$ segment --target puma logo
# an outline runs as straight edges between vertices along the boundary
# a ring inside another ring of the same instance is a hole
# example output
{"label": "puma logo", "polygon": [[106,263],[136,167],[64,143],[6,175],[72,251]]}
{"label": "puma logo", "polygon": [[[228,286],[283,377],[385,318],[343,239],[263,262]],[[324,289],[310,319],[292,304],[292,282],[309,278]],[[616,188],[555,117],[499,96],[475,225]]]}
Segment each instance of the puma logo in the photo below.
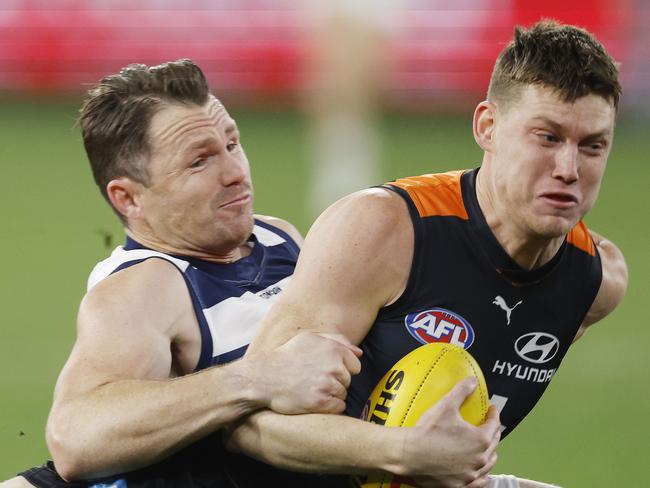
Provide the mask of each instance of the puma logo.
{"label": "puma logo", "polygon": [[513,307],[509,307],[506,303],[504,298],[499,295],[494,298],[492,304],[496,305],[506,312],[507,325],[510,325],[511,315],[512,311],[519,305],[523,302],[521,300],[516,303]]}

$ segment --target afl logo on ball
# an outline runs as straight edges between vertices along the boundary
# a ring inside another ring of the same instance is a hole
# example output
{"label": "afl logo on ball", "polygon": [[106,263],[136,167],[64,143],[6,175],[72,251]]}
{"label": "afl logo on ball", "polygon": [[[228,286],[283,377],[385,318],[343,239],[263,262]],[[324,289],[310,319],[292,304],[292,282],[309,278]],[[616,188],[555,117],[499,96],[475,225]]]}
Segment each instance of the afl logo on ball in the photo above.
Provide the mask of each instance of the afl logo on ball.
{"label": "afl logo on ball", "polygon": [[470,324],[463,318],[459,315],[451,311],[441,308],[435,308],[429,310],[408,314],[405,318],[405,324],[408,331],[415,339],[424,344],[437,342],[450,343],[461,347],[467,349],[471,346],[474,340],[474,332]]}

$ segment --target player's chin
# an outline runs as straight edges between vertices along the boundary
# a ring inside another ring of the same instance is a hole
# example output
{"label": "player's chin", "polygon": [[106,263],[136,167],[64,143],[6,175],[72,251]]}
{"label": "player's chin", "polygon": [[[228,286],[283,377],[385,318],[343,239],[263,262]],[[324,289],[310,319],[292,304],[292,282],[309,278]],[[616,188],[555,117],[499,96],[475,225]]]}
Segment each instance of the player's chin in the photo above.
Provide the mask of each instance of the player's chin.
{"label": "player's chin", "polygon": [[249,238],[253,231],[254,223],[254,219],[253,215],[252,210],[249,212],[244,212],[232,218],[230,227],[233,233],[240,237],[244,241]]}
{"label": "player's chin", "polygon": [[234,228],[241,228],[248,229],[248,235],[251,232],[254,224],[254,219],[252,205],[247,205],[243,206],[237,206],[220,208],[217,213],[216,219],[223,227]]}
{"label": "player's chin", "polygon": [[531,225],[533,232],[542,238],[552,239],[566,236],[573,227],[580,221],[580,215],[545,215],[533,220],[533,225]]}

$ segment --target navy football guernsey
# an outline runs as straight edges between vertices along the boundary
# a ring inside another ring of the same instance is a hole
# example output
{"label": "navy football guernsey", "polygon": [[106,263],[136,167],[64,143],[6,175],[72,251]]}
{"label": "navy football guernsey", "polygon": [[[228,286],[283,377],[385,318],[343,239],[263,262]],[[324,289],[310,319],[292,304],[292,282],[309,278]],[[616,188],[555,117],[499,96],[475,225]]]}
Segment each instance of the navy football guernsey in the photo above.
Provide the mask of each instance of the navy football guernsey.
{"label": "navy football guernsey", "polygon": [[284,231],[256,219],[253,233],[247,242],[251,249],[250,255],[231,264],[220,264],[184,256],[173,256],[148,249],[128,237],[125,245],[115,249],[109,258],[99,263],[92,272],[88,281],[88,289],[112,273],[151,258],[159,258],[171,262],[181,271],[189,290],[202,336],[202,351],[196,371],[213,365],[226,363],[243,356],[259,325],[277,296],[284,288],[294,270],[299,250],[297,245]]}
{"label": "navy football guernsey", "polygon": [[397,180],[385,186],[402,196],[407,203],[415,232],[414,257],[406,289],[398,300],[380,311],[370,332],[361,345],[363,350],[361,374],[353,377],[347,400],[347,414],[359,417],[373,388],[394,363],[413,349],[430,342],[450,342],[464,347],[477,360],[485,376],[491,401],[500,408],[504,437],[529,413],[543,393],[560,364],[598,291],[602,276],[600,260],[586,226],[581,221],[572,229],[556,256],[540,268],[529,271],[522,269],[503,249],[491,231],[479,207],[475,191],[475,183],[478,170],[421,176]]}
{"label": "navy football guernsey", "polygon": [[[175,265],[183,275],[190,293],[201,333],[202,345],[197,371],[213,365],[225,363],[243,356],[261,321],[277,296],[286,285],[295,267],[299,248],[290,236],[274,226],[256,220],[253,232],[248,242],[251,247],[250,255],[231,264],[224,265],[181,256],[172,256],[148,249],[128,237],[126,244],[115,249],[109,258],[99,263],[92,272],[88,281],[89,289],[111,274],[147,259],[158,258],[168,261]],[[22,475],[37,487],[100,488],[170,488],[175,487],[230,488],[259,486],[259,481],[272,476],[284,486],[304,486],[290,473],[282,472],[246,457],[225,451],[218,432],[193,444],[155,465],[128,474],[82,483],[66,483],[57,475],[51,462],[44,466],[26,471]]]}

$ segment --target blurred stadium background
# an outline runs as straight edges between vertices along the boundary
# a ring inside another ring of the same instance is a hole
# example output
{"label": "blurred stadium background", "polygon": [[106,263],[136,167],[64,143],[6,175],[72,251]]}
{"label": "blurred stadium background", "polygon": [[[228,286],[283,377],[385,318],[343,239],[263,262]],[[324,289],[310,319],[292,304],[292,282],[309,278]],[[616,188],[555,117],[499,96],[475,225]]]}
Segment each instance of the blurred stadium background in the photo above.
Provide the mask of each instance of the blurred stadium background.
{"label": "blurred stadium background", "polygon": [[647,462],[650,455],[650,376],[648,315],[650,262],[645,254],[650,230],[648,215],[650,80],[650,3],[646,0],[589,0],[532,2],[524,0],[343,0],[330,2],[310,0],[0,0],[0,165],[3,177],[0,194],[2,258],[0,340],[0,480],[48,458],[43,432],[55,380],[73,343],[76,309],[90,268],[122,240],[121,228],[94,186],[74,122],[81,97],[87,85],[131,62],[153,64],[183,57],[193,58],[207,72],[213,88],[238,121],[256,181],[256,211],[288,218],[305,233],[316,212],[334,196],[311,182],[324,163],[322,154],[345,160],[352,175],[356,157],[366,168],[355,181],[331,182],[335,186],[364,186],[406,175],[477,166],[481,155],[471,136],[471,112],[484,93],[495,56],[511,36],[514,26],[549,17],[584,26],[596,34],[620,63],[624,93],[617,135],[599,202],[587,218],[589,225],[617,242],[626,254],[630,270],[630,289],[622,306],[573,348],[536,410],[501,446],[498,471],[554,482],[566,487],[648,487]]}

